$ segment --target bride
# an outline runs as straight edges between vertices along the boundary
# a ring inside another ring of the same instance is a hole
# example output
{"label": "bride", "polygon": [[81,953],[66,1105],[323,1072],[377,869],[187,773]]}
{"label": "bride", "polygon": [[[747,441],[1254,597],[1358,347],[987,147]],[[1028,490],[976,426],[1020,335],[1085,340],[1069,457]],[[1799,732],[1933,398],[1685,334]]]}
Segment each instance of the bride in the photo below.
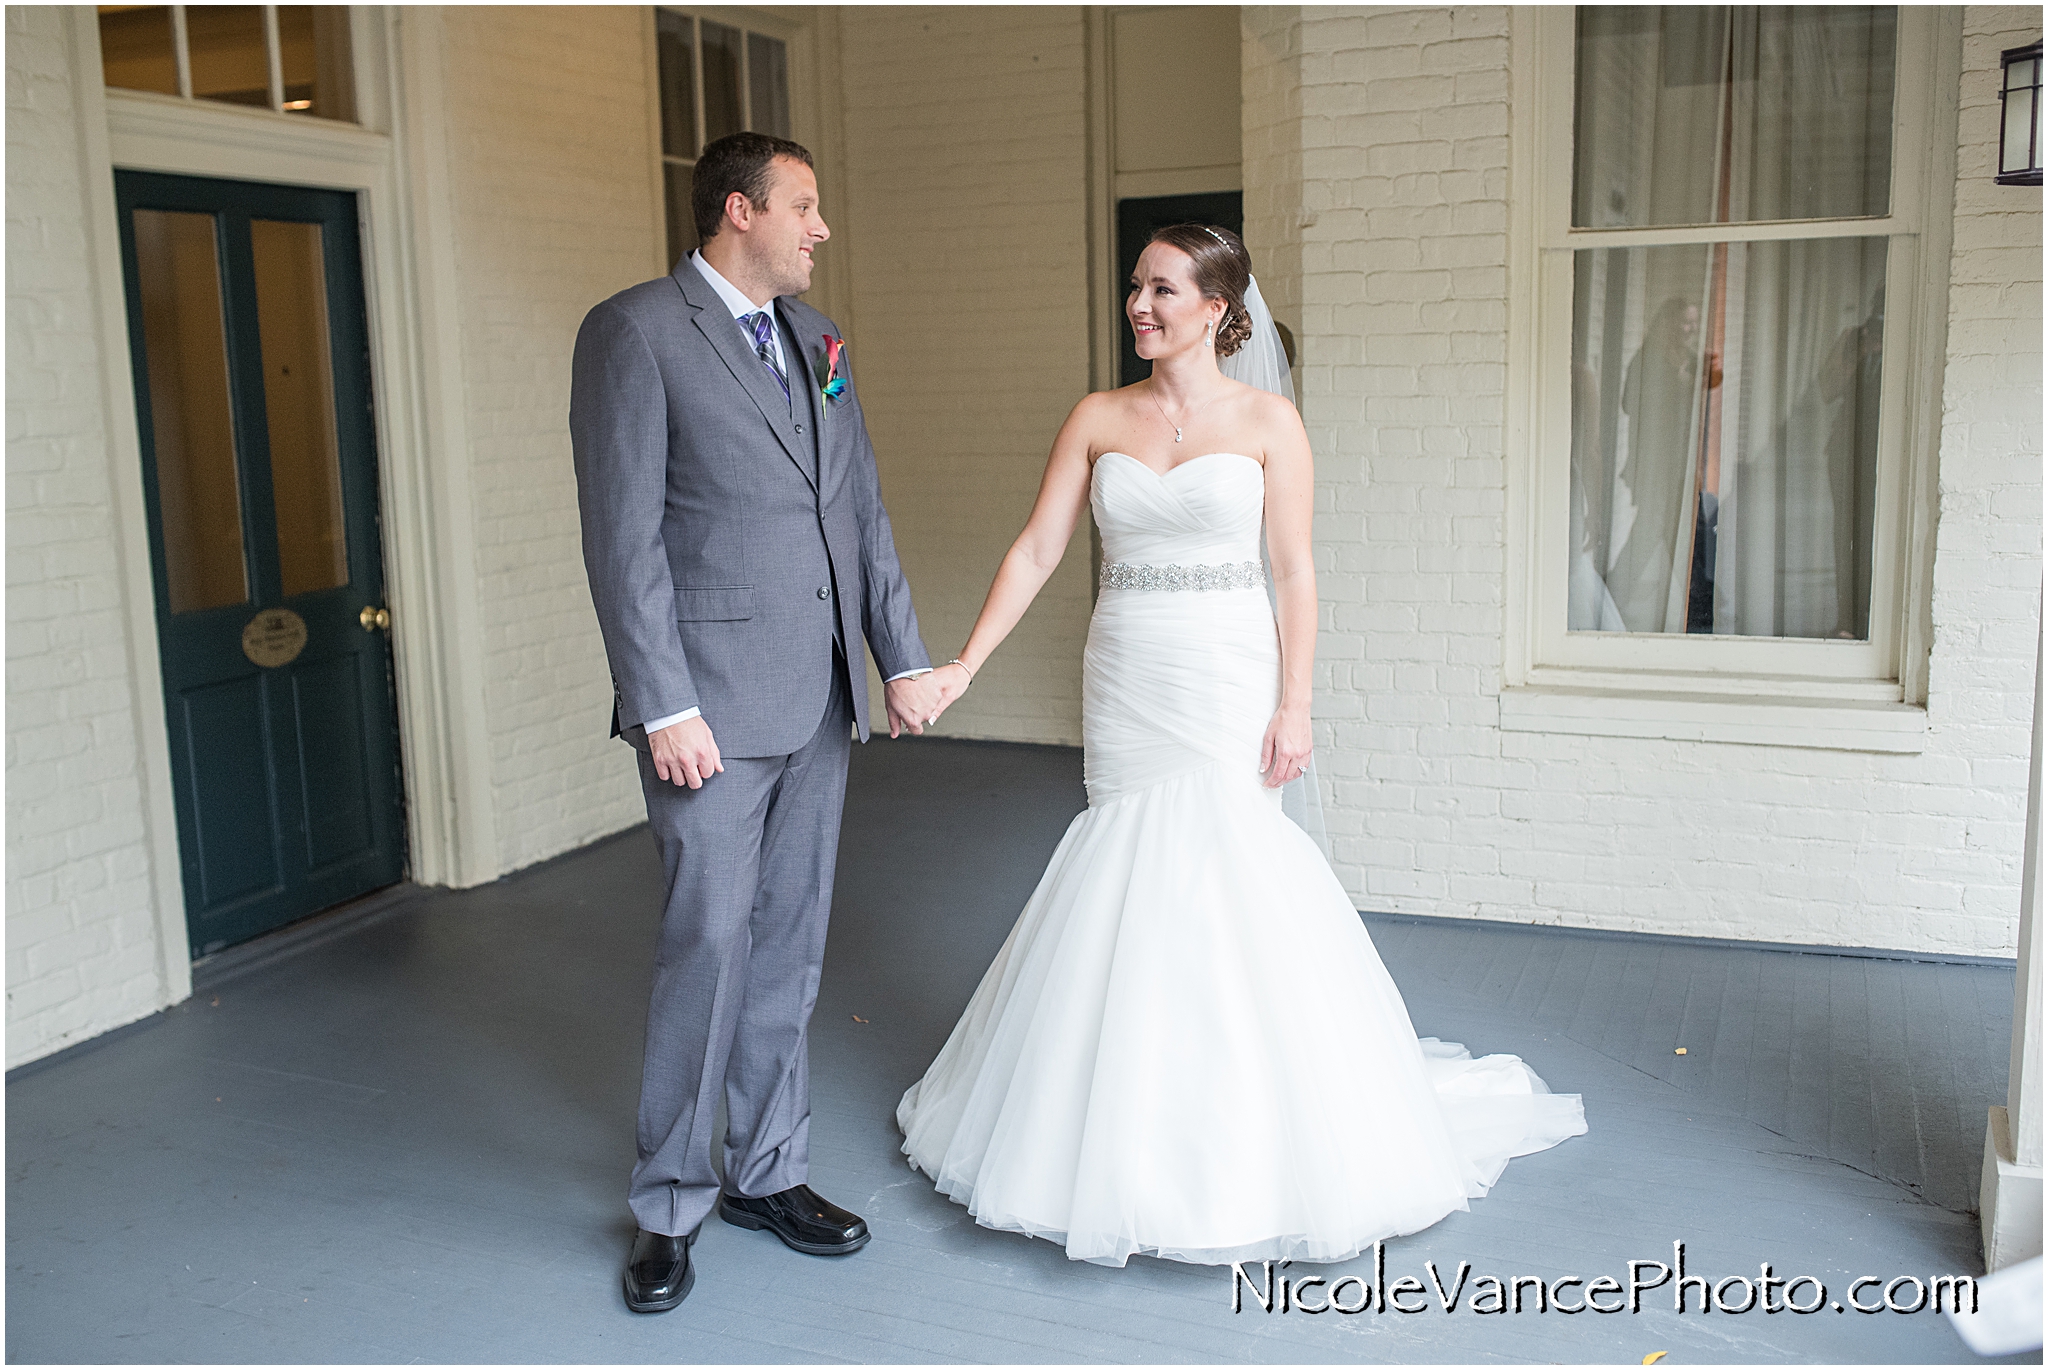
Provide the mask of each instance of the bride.
{"label": "bride", "polygon": [[[1379,1239],[1425,1228],[1488,1190],[1509,1160],[1586,1130],[1579,1096],[1554,1095],[1522,1061],[1416,1037],[1401,997],[1316,841],[1281,810],[1281,787],[1303,775],[1311,754],[1310,687],[1317,614],[1310,541],[1314,471],[1305,429],[1289,398],[1227,377],[1217,363],[1246,346],[1279,352],[1241,241],[1226,229],[1183,225],[1157,231],[1139,259],[1125,308],[1151,379],[1081,400],[1057,434],[1033,512],[1002,564],[964,650],[935,676],[949,704],[1014,627],[1058,563],[1087,503],[1101,532],[1104,568],[1083,660],[1087,801],[937,1058],[896,1111],[910,1161],[984,1225],[1058,1240],[1071,1258],[1121,1266],[1134,1252],[1205,1264],[1264,1259],[1345,1261]],[[1262,524],[1272,568],[1272,602],[1259,556]]]}

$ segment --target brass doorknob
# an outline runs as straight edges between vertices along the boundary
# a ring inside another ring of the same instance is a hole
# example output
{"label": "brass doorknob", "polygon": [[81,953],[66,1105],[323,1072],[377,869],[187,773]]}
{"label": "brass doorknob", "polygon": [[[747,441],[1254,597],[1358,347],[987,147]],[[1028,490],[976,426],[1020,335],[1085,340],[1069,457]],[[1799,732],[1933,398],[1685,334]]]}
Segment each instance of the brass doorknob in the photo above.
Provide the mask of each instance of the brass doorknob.
{"label": "brass doorknob", "polygon": [[359,620],[364,630],[389,629],[392,617],[387,609],[367,606],[360,611]]}

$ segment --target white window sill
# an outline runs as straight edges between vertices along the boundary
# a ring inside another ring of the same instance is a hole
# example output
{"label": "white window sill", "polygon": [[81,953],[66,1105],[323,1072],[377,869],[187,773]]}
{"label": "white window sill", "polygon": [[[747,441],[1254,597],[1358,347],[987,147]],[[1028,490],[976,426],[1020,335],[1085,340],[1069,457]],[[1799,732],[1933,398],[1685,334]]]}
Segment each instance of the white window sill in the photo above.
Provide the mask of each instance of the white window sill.
{"label": "white window sill", "polygon": [[1501,695],[1501,728],[1512,731],[1647,738],[1886,753],[1920,753],[1925,747],[1927,720],[1925,708],[1893,701],[1789,696],[1645,692],[1557,686],[1529,686],[1504,689]]}

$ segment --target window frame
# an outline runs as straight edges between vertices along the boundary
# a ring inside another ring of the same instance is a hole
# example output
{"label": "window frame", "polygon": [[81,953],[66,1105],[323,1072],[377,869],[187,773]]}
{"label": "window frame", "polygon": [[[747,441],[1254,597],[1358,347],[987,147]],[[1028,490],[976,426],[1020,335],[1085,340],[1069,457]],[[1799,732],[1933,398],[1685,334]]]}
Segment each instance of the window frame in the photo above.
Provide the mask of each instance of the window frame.
{"label": "window frame", "polygon": [[286,106],[283,73],[282,39],[277,4],[250,6],[262,11],[266,59],[267,105],[255,106],[194,94],[186,4],[167,5],[170,12],[173,57],[177,88],[176,93],[137,90],[100,83],[106,89],[127,96],[144,96],[233,110],[266,112],[295,118],[301,116],[340,125],[363,127],[363,83],[358,70],[356,6],[348,6],[351,43],[347,88],[352,113],[345,119]]}
{"label": "window frame", "polygon": [[[664,11],[692,20],[692,71],[695,126],[700,154],[706,127],[701,25],[706,20],[783,42],[788,62],[791,137],[811,147],[816,126],[812,98],[816,57],[811,44],[811,26],[772,11],[717,5],[660,4],[646,10],[647,71],[652,92],[653,174],[657,196],[656,215],[661,254],[665,257],[668,229],[665,178],[669,164],[694,168],[697,156],[677,157],[666,154],[661,142],[662,103],[667,97],[661,81],[658,45],[658,15]],[[742,128],[751,129],[753,108],[748,40],[743,37],[739,67]],[[667,273],[676,263],[665,261],[660,268]]]}
{"label": "window frame", "polygon": [[[1509,333],[1503,726],[1535,729],[1917,751],[1923,724],[1930,622],[1936,462],[1946,338],[1960,28],[1955,10],[1901,5],[1898,14],[1891,213],[1875,217],[1646,228],[1576,228],[1571,225],[1576,9],[1516,9],[1510,61],[1515,92],[1509,174]],[[1575,254],[1589,248],[1881,236],[1887,240],[1884,384],[1881,395],[1870,636],[1865,642],[1679,634],[1569,632],[1566,625],[1571,445],[1570,382]],[[1815,740],[1792,741],[1803,726]]]}

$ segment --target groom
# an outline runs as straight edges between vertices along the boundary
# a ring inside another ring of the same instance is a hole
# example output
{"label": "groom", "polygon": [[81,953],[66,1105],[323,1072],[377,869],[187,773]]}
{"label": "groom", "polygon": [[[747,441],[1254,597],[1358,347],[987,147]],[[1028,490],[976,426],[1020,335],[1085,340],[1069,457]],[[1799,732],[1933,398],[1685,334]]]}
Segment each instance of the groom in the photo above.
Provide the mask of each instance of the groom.
{"label": "groom", "polygon": [[[624,1276],[626,1304],[640,1313],[675,1308],[694,1282],[689,1248],[708,1212],[814,1255],[848,1254],[868,1242],[866,1223],[809,1189],[807,1025],[815,1001],[826,932],[851,733],[868,736],[863,638],[885,677],[890,733],[919,732],[940,706],[881,498],[875,459],[834,324],[795,298],[810,286],[815,248],[827,239],[810,153],[791,141],[744,132],[708,144],[695,168],[691,207],[701,245],[666,277],[630,288],[591,309],[576,339],[570,417],[586,568],[615,686],[613,729],[636,749],[648,816],[667,879],[647,1028],[630,1205],[640,1225]],[[710,1156],[720,1094],[727,1107],[722,1188]]]}

